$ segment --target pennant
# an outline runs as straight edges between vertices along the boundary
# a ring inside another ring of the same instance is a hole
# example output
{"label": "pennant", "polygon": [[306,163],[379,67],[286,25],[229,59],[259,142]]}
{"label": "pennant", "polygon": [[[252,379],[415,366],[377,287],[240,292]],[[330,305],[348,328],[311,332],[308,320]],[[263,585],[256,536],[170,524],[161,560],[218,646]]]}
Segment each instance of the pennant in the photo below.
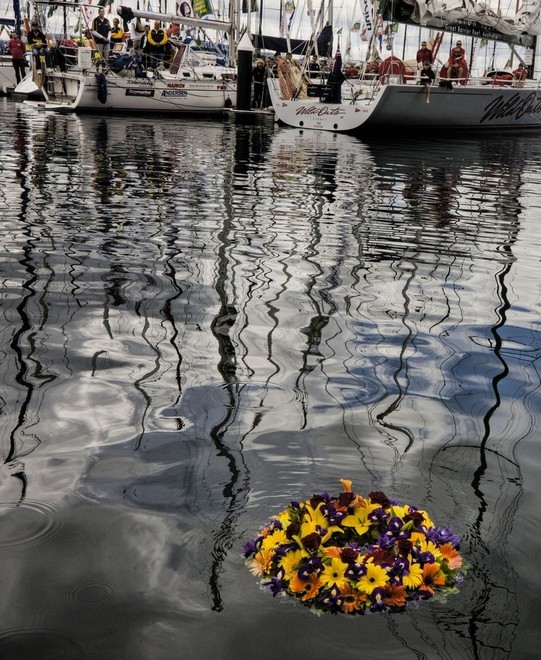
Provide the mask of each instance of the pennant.
{"label": "pennant", "polygon": [[192,4],[194,12],[197,16],[201,17],[209,15],[213,15],[214,13],[213,5],[211,0],[192,0]]}

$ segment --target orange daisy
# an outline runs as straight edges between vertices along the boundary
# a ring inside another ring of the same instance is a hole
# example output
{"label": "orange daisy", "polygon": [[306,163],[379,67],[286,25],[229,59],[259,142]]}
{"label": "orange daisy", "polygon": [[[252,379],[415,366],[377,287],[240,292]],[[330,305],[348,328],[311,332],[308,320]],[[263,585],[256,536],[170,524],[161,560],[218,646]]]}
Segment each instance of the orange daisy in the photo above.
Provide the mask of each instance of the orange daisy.
{"label": "orange daisy", "polygon": [[397,585],[390,583],[384,590],[384,595],[383,600],[386,605],[392,607],[401,607],[405,606],[406,602],[406,592],[405,588],[401,585]]}
{"label": "orange daisy", "polygon": [[302,580],[297,576],[290,581],[289,587],[292,592],[297,593],[302,593],[301,602],[315,598],[322,586],[322,584],[317,574],[311,573],[307,580]]}
{"label": "orange daisy", "polygon": [[447,562],[450,569],[459,569],[462,565],[462,558],[459,553],[449,542],[445,544],[441,545],[439,549],[443,557]]}
{"label": "orange daisy", "polygon": [[419,591],[427,591],[433,595],[435,587],[445,585],[446,578],[440,570],[440,564],[436,563],[431,564],[425,564],[423,568],[422,582],[419,587]]}
{"label": "orange daisy", "polygon": [[343,601],[342,608],[345,613],[353,613],[364,608],[367,596],[355,589],[348,583],[343,586],[340,591]]}
{"label": "orange daisy", "polygon": [[249,567],[251,573],[255,576],[261,576],[270,573],[272,566],[272,562],[275,555],[275,550],[271,548],[272,549],[261,549],[254,557]]}

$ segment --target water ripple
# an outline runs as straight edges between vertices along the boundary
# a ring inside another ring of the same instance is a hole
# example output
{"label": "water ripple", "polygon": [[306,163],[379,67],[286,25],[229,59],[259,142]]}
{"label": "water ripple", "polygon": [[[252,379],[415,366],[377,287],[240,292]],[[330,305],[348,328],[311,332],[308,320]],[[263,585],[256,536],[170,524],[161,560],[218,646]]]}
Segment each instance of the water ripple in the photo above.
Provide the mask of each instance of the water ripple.
{"label": "water ripple", "polygon": [[117,597],[119,592],[118,588],[113,584],[106,582],[92,582],[79,585],[66,593],[66,598],[69,602],[78,604],[91,605],[101,604],[111,600]]}
{"label": "water ripple", "polygon": [[0,537],[0,550],[29,547],[48,541],[60,533],[64,525],[60,507],[50,502],[26,499],[22,502],[10,501],[0,501],[0,527],[2,531]]}

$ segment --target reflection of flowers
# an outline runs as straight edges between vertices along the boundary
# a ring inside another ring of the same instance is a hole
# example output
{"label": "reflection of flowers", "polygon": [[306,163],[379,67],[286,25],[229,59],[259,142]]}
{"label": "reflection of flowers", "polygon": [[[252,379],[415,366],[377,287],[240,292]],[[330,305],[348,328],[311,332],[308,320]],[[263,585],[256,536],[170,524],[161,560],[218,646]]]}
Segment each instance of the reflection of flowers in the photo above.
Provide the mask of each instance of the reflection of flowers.
{"label": "reflection of flowers", "polygon": [[380,492],[371,492],[366,500],[352,491],[350,481],[343,479],[344,492],[337,496],[321,493],[302,503],[293,502],[266,525],[255,539],[244,544],[245,557],[249,568],[274,595],[288,595],[317,610],[354,614],[402,611],[409,603],[431,598],[438,593],[449,592],[461,578],[462,559],[459,553],[460,539],[447,527],[435,526],[426,512],[409,505],[400,505]]}

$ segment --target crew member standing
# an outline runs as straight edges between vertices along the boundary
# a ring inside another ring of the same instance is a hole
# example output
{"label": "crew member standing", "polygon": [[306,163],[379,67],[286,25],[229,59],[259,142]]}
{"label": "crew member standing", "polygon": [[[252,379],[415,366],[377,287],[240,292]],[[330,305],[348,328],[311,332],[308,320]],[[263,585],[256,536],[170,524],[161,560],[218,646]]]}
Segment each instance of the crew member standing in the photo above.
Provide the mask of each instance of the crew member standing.
{"label": "crew member standing", "polygon": [[264,89],[266,78],[266,71],[264,59],[258,59],[252,72],[252,76],[254,88],[252,107],[260,109],[262,102]]}
{"label": "crew member standing", "polygon": [[159,21],[154,21],[154,27],[148,34],[148,42],[150,45],[150,50],[151,66],[155,67],[160,63],[164,62],[166,54],[166,46],[168,39],[166,32],[163,30]]}
{"label": "crew member standing", "polygon": [[427,47],[427,42],[423,41],[421,44],[421,48],[417,51],[416,57],[417,65],[418,63],[418,68],[422,68],[424,62],[427,61],[431,64],[433,63],[433,57],[432,50]]}
{"label": "crew member standing", "polygon": [[100,58],[104,64],[108,62],[110,48],[111,28],[110,22],[105,16],[105,11],[103,7],[100,7],[98,11],[98,16],[93,19],[92,26],[92,32]]}
{"label": "crew member standing", "polygon": [[8,43],[8,48],[11,54],[12,64],[15,70],[16,79],[17,85],[25,77],[27,64],[25,56],[25,45],[18,33],[13,32]]}

